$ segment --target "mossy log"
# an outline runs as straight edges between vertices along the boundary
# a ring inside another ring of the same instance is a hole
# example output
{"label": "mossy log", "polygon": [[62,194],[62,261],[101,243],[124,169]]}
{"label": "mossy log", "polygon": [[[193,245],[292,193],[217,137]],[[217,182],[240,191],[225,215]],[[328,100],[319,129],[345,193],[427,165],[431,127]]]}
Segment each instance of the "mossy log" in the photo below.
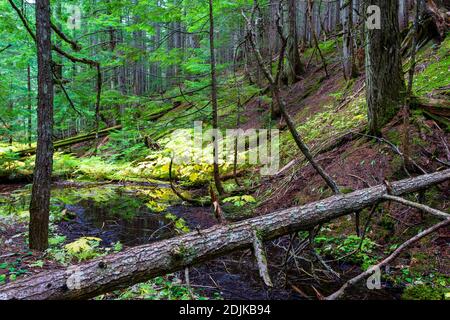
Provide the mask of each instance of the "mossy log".
{"label": "mossy log", "polygon": [[450,101],[446,99],[431,98],[423,97],[414,97],[411,102],[411,106],[415,108],[420,108],[436,115],[447,117],[450,117]]}
{"label": "mossy log", "polygon": [[[79,143],[88,141],[92,140],[106,136],[112,132],[118,130],[122,129],[121,125],[103,129],[97,132],[93,132],[72,137],[60,140],[54,142],[54,149],[56,149],[72,145]],[[21,157],[29,156],[34,155],[36,151],[35,147],[29,148],[24,150],[18,151],[17,154]]]}
{"label": "mossy log", "polygon": [[[202,231],[197,231],[178,237],[146,245],[131,248],[119,253],[110,255],[85,263],[54,271],[48,271],[16,281],[0,287],[0,300],[19,299],[87,299],[141,282],[169,273],[239,250],[252,248],[254,244],[254,230],[257,230],[262,242],[303,230],[309,230],[316,226],[386,200],[383,196],[389,193],[385,184],[343,195],[338,195],[299,207],[295,207],[234,223],[218,225]],[[422,190],[443,182],[450,180],[450,169],[448,170],[390,183],[390,195],[398,196]]]}
{"label": "mossy log", "polygon": [[411,107],[414,108],[423,110],[424,114],[434,120],[442,124],[448,128],[446,129],[450,129],[450,101],[446,99],[435,98],[421,97],[414,97],[411,101]]}

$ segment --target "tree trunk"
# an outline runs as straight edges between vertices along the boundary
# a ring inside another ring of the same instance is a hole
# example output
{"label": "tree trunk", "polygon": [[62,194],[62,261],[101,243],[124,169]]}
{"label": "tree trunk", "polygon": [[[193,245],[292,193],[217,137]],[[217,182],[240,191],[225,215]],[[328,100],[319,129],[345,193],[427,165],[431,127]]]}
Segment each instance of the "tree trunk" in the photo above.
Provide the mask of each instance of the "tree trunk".
{"label": "tree trunk", "polygon": [[51,64],[51,36],[50,13],[50,4],[49,0],[41,0],[36,3],[36,35],[38,66],[38,126],[37,149],[30,207],[29,242],[30,249],[42,251],[46,250],[48,246],[48,230],[49,214],[51,181],[53,157],[53,144],[52,140],[53,126],[53,86]]}
{"label": "tree trunk", "polygon": [[27,126],[27,138],[29,147],[31,147],[32,139],[32,100],[31,79],[31,68],[29,64],[27,66],[27,99],[28,105]]}
{"label": "tree trunk", "polygon": [[344,74],[346,79],[349,80],[357,76],[357,72],[356,68],[354,51],[353,32],[353,0],[341,0],[341,2],[345,7],[342,14],[343,34],[343,56]]}
{"label": "tree trunk", "polygon": [[398,2],[387,0],[372,0],[367,2],[367,5],[377,5],[381,10],[381,29],[368,29],[366,33],[366,96],[368,108],[369,130],[370,135],[381,136],[381,130],[384,125],[392,119],[394,115],[398,112],[403,101],[405,90],[400,49],[400,39],[398,19]]}
{"label": "tree trunk", "polygon": [[288,83],[291,84],[295,83],[303,72],[303,66],[300,57],[298,46],[297,23],[297,19],[296,0],[288,0],[288,27],[287,56],[288,64],[286,72],[287,74]]}
{"label": "tree trunk", "polygon": [[[261,53],[257,47],[254,39],[255,37],[250,20],[244,16],[247,21],[247,27],[249,34],[249,38],[251,46],[254,52],[259,66],[269,83],[273,99],[272,106],[277,105],[286,123],[293,138],[300,150],[318,173],[324,180],[328,186],[332,189],[335,194],[339,193],[339,188],[332,178],[327,174],[320,164],[316,162],[309,150],[308,146],[304,142],[296,128],[286,109],[285,102],[283,98],[280,95],[278,79],[279,73],[278,73],[275,79],[270,70],[264,63]],[[282,47],[280,51],[279,62],[283,61],[285,53],[286,40],[283,37],[282,42]],[[308,2],[308,8],[312,2]]]}
{"label": "tree trunk", "polygon": [[[193,232],[179,237],[133,248],[79,265],[69,267],[62,270],[44,272],[0,287],[0,300],[15,299],[87,299],[141,282],[203,262],[234,251],[250,248],[253,246],[255,232],[265,241],[275,239],[281,236],[312,228],[353,212],[386,200],[382,197],[387,193],[387,188],[384,184],[343,195],[335,196],[299,207],[292,208],[226,225],[217,225],[205,230]],[[391,195],[397,196],[422,190],[450,179],[450,169],[448,170],[391,183]]]}
{"label": "tree trunk", "polygon": [[[410,134],[409,130],[410,122],[410,104],[413,86],[413,80],[416,68],[416,56],[418,36],[419,19],[422,5],[422,0],[416,0],[416,6],[414,23],[413,30],[414,36],[411,48],[411,52],[410,56],[411,64],[408,74],[408,78],[407,89],[404,107],[403,112],[403,136],[402,143],[404,158],[404,164],[406,169],[411,170],[413,167],[410,160],[411,156],[410,139]],[[403,5],[407,6],[407,3]]]}
{"label": "tree trunk", "polygon": [[407,0],[399,0],[399,22],[400,32],[408,26],[408,19],[409,5],[409,1]]}
{"label": "tree trunk", "polygon": [[269,58],[271,62],[277,53],[278,53],[280,45],[280,41],[278,33],[277,20],[276,21],[279,8],[279,1],[281,0],[270,0],[269,3],[270,7],[269,16],[269,46],[270,56]]}
{"label": "tree trunk", "polygon": [[324,70],[327,78],[329,77],[329,75],[327,67],[327,63],[325,58],[323,55],[319,45],[319,42],[317,34],[313,24],[313,2],[312,0],[308,0],[308,16],[311,29],[312,37],[313,38],[315,47],[321,59]]}
{"label": "tree trunk", "polygon": [[210,34],[210,42],[211,84],[211,93],[212,115],[212,123],[213,129],[216,133],[214,138],[213,157],[214,164],[213,164],[215,185],[217,190],[220,195],[224,194],[224,190],[220,179],[219,164],[219,153],[218,130],[218,113],[217,90],[216,67],[216,62],[214,40],[214,23],[213,4],[213,0],[209,0],[209,7],[210,29],[209,36]]}

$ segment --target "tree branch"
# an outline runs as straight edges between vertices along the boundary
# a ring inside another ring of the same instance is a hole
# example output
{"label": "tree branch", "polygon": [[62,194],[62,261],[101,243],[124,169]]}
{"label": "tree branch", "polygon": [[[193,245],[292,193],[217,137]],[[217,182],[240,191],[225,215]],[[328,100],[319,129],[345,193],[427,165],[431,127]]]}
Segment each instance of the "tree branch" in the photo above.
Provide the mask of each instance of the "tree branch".
{"label": "tree branch", "polygon": [[325,298],[328,300],[334,300],[342,298],[345,294],[349,288],[371,275],[376,271],[387,265],[400,255],[404,250],[416,242],[420,240],[424,237],[436,231],[441,228],[446,226],[450,224],[450,219],[445,220],[427,229],[405,242],[399,247],[390,255],[378,264],[370,268],[366,271],[353,278],[348,281],[337,291],[331,295]]}
{"label": "tree branch", "polygon": [[427,212],[438,217],[447,219],[450,218],[450,214],[441,211],[416,202],[409,201],[400,197],[398,197],[390,195],[384,195],[383,197],[384,199],[394,201],[405,205],[411,207]]}

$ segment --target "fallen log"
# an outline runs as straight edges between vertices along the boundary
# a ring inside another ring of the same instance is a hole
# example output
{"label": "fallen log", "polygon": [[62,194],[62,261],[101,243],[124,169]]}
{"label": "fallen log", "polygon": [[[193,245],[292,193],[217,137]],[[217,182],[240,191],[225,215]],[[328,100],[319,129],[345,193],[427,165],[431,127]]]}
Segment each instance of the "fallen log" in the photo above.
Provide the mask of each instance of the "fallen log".
{"label": "fallen log", "polygon": [[435,98],[419,97],[415,97],[411,99],[411,106],[415,108],[420,108],[430,112],[434,114],[446,117],[450,117],[450,101],[446,99]]}
{"label": "fallen log", "polygon": [[[112,127],[103,129],[98,131],[98,133],[94,132],[89,133],[76,136],[60,140],[54,142],[54,149],[55,149],[72,145],[79,143],[88,141],[103,137],[109,134],[113,131],[122,129],[122,126],[120,125]],[[29,156],[34,155],[36,151],[35,147],[31,148],[15,152],[21,157]]]}
{"label": "fallen log", "polygon": [[191,266],[237,250],[253,248],[255,232],[265,241],[302,230],[309,230],[313,227],[385,200],[384,196],[388,193],[395,197],[425,189],[431,186],[450,180],[450,169],[443,171],[391,183],[389,193],[385,184],[342,195],[338,195],[299,207],[292,208],[226,225],[218,225],[208,229],[194,232],[178,237],[147,245],[136,247],[79,265],[75,265],[61,270],[44,272],[0,287],[0,300],[17,299],[37,300],[48,299],[86,299],[121,288],[125,288],[137,283]]}
{"label": "fallen log", "polygon": [[438,98],[415,97],[411,99],[411,107],[422,110],[425,115],[434,120],[447,127],[448,131],[450,128],[450,103],[448,99]]}

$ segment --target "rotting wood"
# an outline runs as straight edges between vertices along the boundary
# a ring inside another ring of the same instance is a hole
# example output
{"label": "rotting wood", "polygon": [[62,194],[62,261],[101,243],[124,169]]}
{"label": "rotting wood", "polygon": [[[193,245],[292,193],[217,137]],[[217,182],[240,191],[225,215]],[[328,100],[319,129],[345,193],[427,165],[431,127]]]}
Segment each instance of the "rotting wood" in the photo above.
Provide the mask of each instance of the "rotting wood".
{"label": "rotting wood", "polygon": [[259,271],[260,276],[268,287],[273,287],[273,284],[270,277],[267,262],[266,251],[265,253],[264,245],[262,241],[261,237],[257,230],[253,230],[253,248]]}

